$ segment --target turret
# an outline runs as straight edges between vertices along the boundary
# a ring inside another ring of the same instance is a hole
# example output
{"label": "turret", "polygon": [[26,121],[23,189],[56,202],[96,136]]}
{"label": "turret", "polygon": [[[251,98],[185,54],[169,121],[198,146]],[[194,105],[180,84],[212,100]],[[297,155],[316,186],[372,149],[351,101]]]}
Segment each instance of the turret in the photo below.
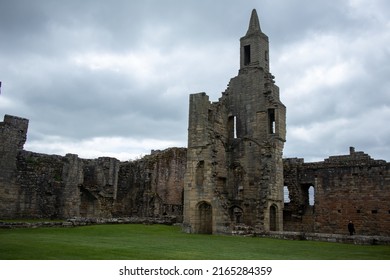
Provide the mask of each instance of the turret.
{"label": "turret", "polygon": [[254,67],[262,67],[267,73],[269,70],[269,43],[268,38],[261,30],[259,21],[256,10],[253,9],[250,20],[248,30],[245,36],[240,39],[241,50],[240,53],[240,70],[247,68]]}

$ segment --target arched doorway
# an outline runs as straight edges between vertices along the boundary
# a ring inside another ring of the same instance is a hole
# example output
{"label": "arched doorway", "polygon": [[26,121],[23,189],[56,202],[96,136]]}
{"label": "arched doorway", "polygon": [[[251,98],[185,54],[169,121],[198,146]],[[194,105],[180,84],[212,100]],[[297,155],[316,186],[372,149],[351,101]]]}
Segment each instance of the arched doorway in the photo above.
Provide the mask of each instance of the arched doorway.
{"label": "arched doorway", "polygon": [[277,206],[274,204],[273,203],[270,207],[269,213],[269,217],[270,231],[276,231],[278,230],[277,223]]}
{"label": "arched doorway", "polygon": [[198,221],[197,226],[197,233],[210,234],[212,234],[212,207],[209,203],[205,202],[201,202],[198,204],[197,211],[198,209],[197,218]]}

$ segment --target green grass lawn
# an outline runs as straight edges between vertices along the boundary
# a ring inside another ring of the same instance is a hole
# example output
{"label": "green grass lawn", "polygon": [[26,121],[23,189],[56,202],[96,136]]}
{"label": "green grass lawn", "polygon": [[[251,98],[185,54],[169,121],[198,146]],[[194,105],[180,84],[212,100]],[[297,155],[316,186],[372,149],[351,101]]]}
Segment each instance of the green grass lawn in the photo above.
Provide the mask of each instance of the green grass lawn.
{"label": "green grass lawn", "polygon": [[4,229],[0,229],[0,260],[11,260],[22,259],[26,260],[37,259],[44,260],[57,259],[90,260],[99,259],[110,260],[129,259],[148,260],[152,259],[179,260],[198,259],[202,260],[211,259],[226,259],[253,260],[260,259],[283,260],[293,259],[300,260],[334,260],[339,259],[356,260],[363,259],[390,260],[390,246],[373,246],[307,241],[296,241],[261,238],[187,234],[182,233],[180,227],[157,225],[128,225],[100,225],[69,228]]}

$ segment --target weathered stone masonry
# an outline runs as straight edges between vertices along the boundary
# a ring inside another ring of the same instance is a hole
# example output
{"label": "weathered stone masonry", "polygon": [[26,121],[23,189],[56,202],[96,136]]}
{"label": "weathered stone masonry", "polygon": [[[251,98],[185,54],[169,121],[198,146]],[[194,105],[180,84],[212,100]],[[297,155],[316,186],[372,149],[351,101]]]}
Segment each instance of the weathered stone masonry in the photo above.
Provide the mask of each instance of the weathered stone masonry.
{"label": "weathered stone masonry", "polygon": [[20,151],[22,151],[26,138],[28,126],[28,120],[26,119],[6,115],[4,118],[4,122],[0,122],[0,212],[1,216],[13,216],[18,211],[19,199],[19,186],[17,183],[17,157]]}
{"label": "weathered stone masonry", "polygon": [[279,99],[279,88],[274,84],[273,77],[269,71],[269,54],[268,37],[261,31],[257,13],[253,10],[248,30],[245,36],[240,39],[240,68],[238,76],[230,80],[228,87],[218,102],[211,103],[205,93],[191,94],[190,99],[187,163],[186,175],[184,181],[184,221],[183,226],[187,232],[202,233],[231,234],[236,227],[246,225],[259,231],[283,230],[283,171],[282,154],[286,131],[285,126],[285,107]]}
{"label": "weathered stone masonry", "polygon": [[[332,156],[322,162],[304,163],[303,159],[284,159],[284,181],[290,195],[290,202],[285,204],[284,211],[284,230],[291,231],[337,233],[345,234],[348,220],[353,220],[358,234],[369,235],[390,235],[390,164],[382,160],[375,160],[363,152],[356,152],[352,146],[349,155],[337,156]],[[310,205],[308,189],[312,185],[314,190],[314,205]]]}
{"label": "weathered stone masonry", "polygon": [[180,148],[172,148],[162,152],[158,151],[140,160],[129,162],[121,162],[115,158],[103,157],[92,160],[82,159],[72,153],[64,156],[40,154],[23,150],[23,145],[26,139],[28,120],[6,115],[4,121],[0,123],[0,141],[1,146],[0,161],[0,218],[59,218],[82,217],[105,217],[125,216],[148,217],[176,216],[180,221],[182,213],[182,193],[186,154],[186,149]]}
{"label": "weathered stone masonry", "polygon": [[[240,41],[240,67],[238,75],[232,79],[218,102],[211,102],[205,93],[191,94],[188,137],[188,148],[172,148],[162,151],[155,151],[139,160],[122,162],[114,158],[82,159],[72,153],[65,156],[34,153],[23,149],[27,134],[28,119],[6,115],[0,125],[0,218],[68,218],[77,217],[98,218],[125,217],[125,219],[171,217],[182,223],[185,231],[194,232],[229,234],[241,231],[245,233],[276,231],[310,232],[332,234],[346,234],[348,220],[353,220],[358,234],[390,236],[390,162],[372,159],[369,155],[351,148],[349,154],[330,157],[321,162],[305,163],[303,159],[295,158],[281,159],[286,132],[285,123],[285,108],[279,98],[279,91],[269,70],[268,38],[261,30],[255,10],[251,17],[247,34]],[[289,194],[289,202],[283,200],[283,187]],[[314,202],[309,201],[309,190],[314,191]]]}

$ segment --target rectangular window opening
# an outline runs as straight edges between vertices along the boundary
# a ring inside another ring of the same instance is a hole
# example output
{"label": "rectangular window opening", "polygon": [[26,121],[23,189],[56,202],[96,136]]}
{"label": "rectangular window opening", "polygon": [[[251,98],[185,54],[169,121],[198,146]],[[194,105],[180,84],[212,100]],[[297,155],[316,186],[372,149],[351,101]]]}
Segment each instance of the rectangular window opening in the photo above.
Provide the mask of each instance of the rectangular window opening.
{"label": "rectangular window opening", "polygon": [[244,65],[249,65],[251,61],[251,54],[250,45],[246,45],[245,47],[244,45]]}
{"label": "rectangular window opening", "polygon": [[233,138],[236,139],[237,137],[237,120],[236,116],[234,116],[233,125],[234,125],[233,132]]}
{"label": "rectangular window opening", "polygon": [[208,112],[208,121],[212,121],[212,110],[209,109]]}
{"label": "rectangular window opening", "polygon": [[268,113],[269,129],[269,133],[271,134],[275,134],[276,128],[275,113],[275,109],[268,109]]}
{"label": "rectangular window opening", "polygon": [[237,117],[235,116],[230,116],[228,119],[228,128],[229,138],[237,138]]}

